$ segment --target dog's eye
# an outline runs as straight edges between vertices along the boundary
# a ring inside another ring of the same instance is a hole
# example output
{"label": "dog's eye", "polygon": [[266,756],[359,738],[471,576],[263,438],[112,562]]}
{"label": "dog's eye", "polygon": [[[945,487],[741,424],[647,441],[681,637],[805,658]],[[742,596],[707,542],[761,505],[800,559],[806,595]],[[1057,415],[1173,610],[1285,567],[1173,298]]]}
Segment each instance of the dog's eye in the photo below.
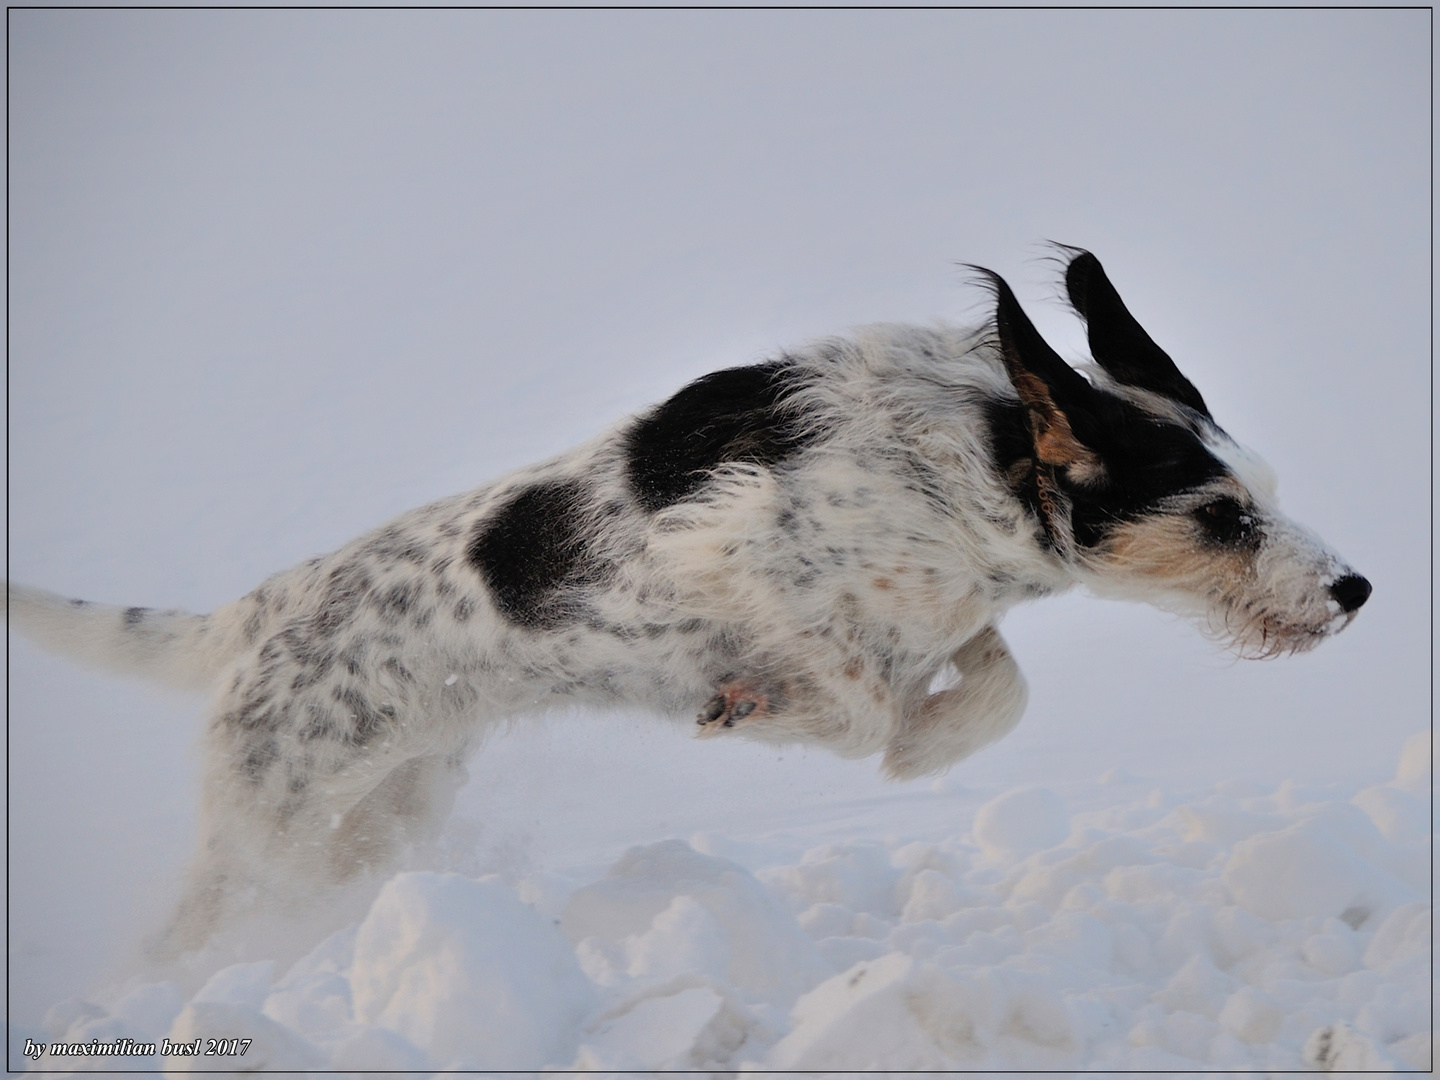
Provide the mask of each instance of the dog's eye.
{"label": "dog's eye", "polygon": [[1251,540],[1255,533],[1255,518],[1236,499],[1224,497],[1201,506],[1195,513],[1208,538],[1223,544],[1240,544]]}

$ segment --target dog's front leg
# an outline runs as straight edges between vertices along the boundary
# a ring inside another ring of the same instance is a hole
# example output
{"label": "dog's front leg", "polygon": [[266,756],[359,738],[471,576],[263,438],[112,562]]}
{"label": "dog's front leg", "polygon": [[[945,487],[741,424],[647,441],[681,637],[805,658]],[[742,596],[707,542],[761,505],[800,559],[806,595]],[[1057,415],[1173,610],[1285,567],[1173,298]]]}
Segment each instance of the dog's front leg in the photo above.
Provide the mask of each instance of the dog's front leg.
{"label": "dog's front leg", "polygon": [[699,737],[709,737],[743,724],[771,719],[782,708],[786,697],[785,690],[777,680],[728,678],[718,688],[716,695],[708,701],[697,717]]}
{"label": "dog's front leg", "polygon": [[891,779],[910,779],[939,771],[1002,737],[1017,724],[1024,711],[1027,697],[1026,683],[1009,649],[993,625],[988,626],[954,653],[951,661],[962,677],[959,686],[920,698],[903,715],[885,751],[884,770]]}
{"label": "dog's front leg", "polygon": [[785,676],[757,674],[727,676],[718,683],[714,694],[697,716],[699,737],[708,737],[733,731],[746,737],[779,744],[806,743],[823,745],[845,757],[864,757],[883,749],[902,715],[895,697],[877,672],[870,672],[858,652],[838,664],[815,664],[815,657],[789,657],[787,661],[759,665],[759,672],[785,671]]}

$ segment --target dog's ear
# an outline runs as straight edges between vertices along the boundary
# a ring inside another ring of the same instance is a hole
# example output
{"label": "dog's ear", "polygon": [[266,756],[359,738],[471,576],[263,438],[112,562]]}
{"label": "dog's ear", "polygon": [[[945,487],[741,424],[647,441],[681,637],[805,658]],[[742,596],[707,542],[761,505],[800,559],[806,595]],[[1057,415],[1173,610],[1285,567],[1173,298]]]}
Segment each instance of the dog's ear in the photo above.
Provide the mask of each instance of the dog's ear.
{"label": "dog's ear", "polygon": [[1072,418],[1089,412],[1097,391],[1047,344],[1027,317],[1007,283],[997,274],[980,267],[970,267],[984,276],[996,299],[995,322],[999,350],[1010,379],[1025,409],[1038,464],[1052,468],[1065,467],[1071,479],[1084,484],[1098,479],[1104,473],[1098,454],[1077,436]]}
{"label": "dog's ear", "polygon": [[1126,308],[1095,255],[1081,249],[1065,249],[1078,252],[1066,267],[1065,282],[1070,303],[1086,323],[1091,352],[1095,362],[1118,382],[1151,391],[1187,406],[1209,419],[1210,414],[1199,392],[1181,373],[1172,360],[1151,338]]}

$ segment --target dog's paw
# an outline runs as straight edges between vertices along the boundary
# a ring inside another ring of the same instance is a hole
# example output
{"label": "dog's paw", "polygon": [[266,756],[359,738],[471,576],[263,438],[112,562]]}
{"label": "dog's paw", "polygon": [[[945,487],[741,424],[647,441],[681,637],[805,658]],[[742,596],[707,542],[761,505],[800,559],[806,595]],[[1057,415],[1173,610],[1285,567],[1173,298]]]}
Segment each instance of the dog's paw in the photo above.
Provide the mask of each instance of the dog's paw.
{"label": "dog's paw", "polygon": [[926,759],[924,747],[908,741],[892,740],[885,750],[882,763],[882,771],[886,779],[894,781],[906,781],[913,780],[941,772],[950,763],[946,761],[937,762]]}
{"label": "dog's paw", "polygon": [[723,685],[715,696],[708,701],[697,717],[699,728],[696,736],[705,737],[715,735],[742,724],[760,719],[770,713],[772,693],[751,684],[743,682],[731,682]]}

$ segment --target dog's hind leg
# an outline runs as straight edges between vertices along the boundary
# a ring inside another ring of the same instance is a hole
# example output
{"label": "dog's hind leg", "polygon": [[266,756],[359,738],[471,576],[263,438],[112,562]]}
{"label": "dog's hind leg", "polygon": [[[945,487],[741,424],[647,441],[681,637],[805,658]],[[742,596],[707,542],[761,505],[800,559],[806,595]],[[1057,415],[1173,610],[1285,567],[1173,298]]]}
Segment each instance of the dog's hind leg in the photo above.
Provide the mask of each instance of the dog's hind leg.
{"label": "dog's hind leg", "polygon": [[462,752],[452,754],[415,757],[394,768],[385,779],[333,824],[328,848],[329,874],[333,881],[343,881],[360,872],[391,866],[400,852],[435,842],[454,801],[456,793],[468,777]]}
{"label": "dog's hind leg", "polygon": [[993,625],[988,626],[954,653],[950,660],[962,677],[959,686],[920,698],[903,715],[885,751],[883,768],[891,779],[910,779],[939,771],[1004,736],[1017,724],[1024,711],[1027,697],[1025,681],[1009,649]]}
{"label": "dog's hind leg", "polygon": [[233,819],[218,822],[214,815],[202,812],[199,848],[186,872],[179,902],[162,932],[147,944],[147,952],[153,960],[172,961],[202,948],[217,930],[241,913],[254,909],[266,894],[267,882],[259,852],[250,846],[257,838]]}
{"label": "dog's hind leg", "polygon": [[251,912],[308,898],[366,873],[391,867],[399,853],[434,842],[466,774],[463,750],[451,753],[424,755],[400,761],[376,783],[371,774],[368,791],[357,792],[352,784],[311,783],[306,800],[291,808],[276,832],[276,807],[247,791],[210,779],[202,820],[200,849],[189,871],[177,911],[151,952],[158,959],[170,959],[199,948],[222,926]]}

